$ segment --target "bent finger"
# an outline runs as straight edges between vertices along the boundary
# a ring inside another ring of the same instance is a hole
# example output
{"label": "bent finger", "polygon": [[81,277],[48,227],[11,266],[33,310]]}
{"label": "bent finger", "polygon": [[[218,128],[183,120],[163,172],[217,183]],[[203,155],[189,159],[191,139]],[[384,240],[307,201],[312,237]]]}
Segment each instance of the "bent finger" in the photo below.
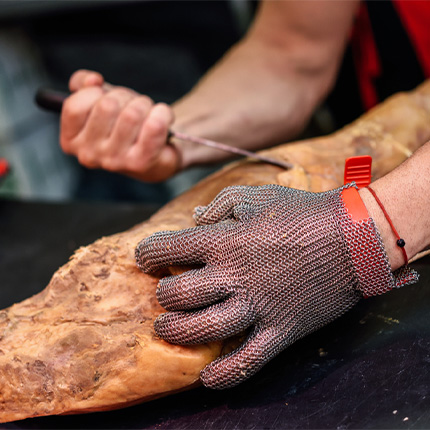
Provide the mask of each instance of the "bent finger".
{"label": "bent finger", "polygon": [[176,276],[169,276],[160,280],[156,293],[157,298],[161,306],[170,311],[185,310],[191,310],[207,306],[227,297],[233,291],[233,287],[220,283],[219,271],[207,266],[201,269],[193,269]]}
{"label": "bent finger", "polygon": [[166,267],[177,265],[181,265],[204,264],[210,261],[211,255],[214,248],[213,244],[228,232],[228,227],[217,225],[211,226],[202,226],[176,231],[164,231],[158,232],[142,240],[136,248],[135,255],[138,267],[145,272],[151,272]]}
{"label": "bent finger", "polygon": [[115,146],[118,153],[123,152],[121,142],[127,142],[128,144],[126,149],[128,150],[130,146],[134,144],[138,137],[142,126],[153,105],[152,100],[146,96],[139,96],[131,99],[129,101],[122,110],[117,119],[111,135],[111,140],[118,143]]}
{"label": "bent finger", "polygon": [[134,160],[139,160],[142,165],[142,168],[149,168],[159,157],[161,152],[167,145],[167,139],[169,128],[174,120],[173,110],[167,105],[163,103],[158,103],[151,108],[141,128],[135,144],[130,150],[129,157]]}
{"label": "bent finger", "polygon": [[103,142],[105,147],[98,148],[101,152],[101,156],[105,153],[109,154],[112,146],[116,146],[116,142],[112,142],[110,137],[115,124],[121,112],[128,103],[135,98],[135,94],[133,91],[121,88],[115,88],[115,89],[106,93],[97,101],[89,114],[86,126],[83,132],[83,140],[89,144],[93,144],[96,142],[102,143],[98,139],[107,139]]}
{"label": "bent finger", "polygon": [[250,300],[239,294],[224,301],[198,311],[186,312],[181,311],[173,312],[168,312],[159,316],[154,323],[154,328],[158,336],[171,343],[184,345],[189,344],[198,344],[227,338],[242,332],[254,323],[256,317]]}
{"label": "bent finger", "polygon": [[93,87],[83,89],[69,96],[64,102],[61,117],[61,145],[66,152],[69,148],[68,145],[84,128],[88,119],[92,109],[98,100],[102,97],[104,93],[102,89],[97,87]]}
{"label": "bent finger", "polygon": [[279,339],[283,337],[276,331],[269,329],[263,330],[257,329],[252,332],[241,346],[232,352],[224,356],[220,357],[205,367],[201,372],[201,380],[206,387],[214,389],[223,389],[233,387],[244,381],[258,372],[261,368],[287,346]]}

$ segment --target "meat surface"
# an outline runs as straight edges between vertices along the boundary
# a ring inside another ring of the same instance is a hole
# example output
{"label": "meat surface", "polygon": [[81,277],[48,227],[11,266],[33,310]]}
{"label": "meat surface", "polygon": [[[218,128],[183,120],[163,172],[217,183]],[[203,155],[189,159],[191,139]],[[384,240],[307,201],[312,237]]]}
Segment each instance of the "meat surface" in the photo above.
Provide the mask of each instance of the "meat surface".
{"label": "meat surface", "polygon": [[232,341],[186,347],[171,345],[158,338],[153,331],[153,321],[163,310],[156,300],[155,291],[159,279],[167,273],[177,273],[185,268],[170,268],[167,272],[150,275],[140,272],[135,263],[134,250],[141,239],[159,230],[175,230],[193,226],[192,212],[195,206],[208,204],[224,186],[239,184],[258,185],[273,183],[316,192],[330,189],[342,185],[344,161],[348,156],[369,154],[374,158],[373,179],[378,178],[393,169],[430,138],[430,82],[426,82],[414,91],[395,95],[347,127],[329,136],[279,146],[261,153],[295,164],[291,171],[253,161],[242,161],[231,164],[203,181],[165,206],[147,221],[121,233],[106,237],[76,251],[67,263],[54,274],[48,286],[40,293],[22,302],[0,311],[0,422],[4,422],[45,415],[79,413],[115,409],[167,395],[199,384],[199,372],[209,362],[232,347]]}

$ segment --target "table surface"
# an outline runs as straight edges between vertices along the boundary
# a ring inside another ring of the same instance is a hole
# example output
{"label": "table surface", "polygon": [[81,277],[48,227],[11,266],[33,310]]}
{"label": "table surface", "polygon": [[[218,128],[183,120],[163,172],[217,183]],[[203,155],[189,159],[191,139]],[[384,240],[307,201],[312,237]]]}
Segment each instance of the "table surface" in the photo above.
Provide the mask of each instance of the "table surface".
{"label": "table surface", "polygon": [[[293,428],[308,429],[341,428],[430,428],[430,258],[426,257],[412,265],[421,275],[419,283],[373,298],[363,300],[349,312],[324,328],[297,342],[273,360],[255,376],[238,387],[223,391],[213,391],[203,387],[150,402],[116,411],[68,416],[57,416],[36,418],[0,425],[0,428],[63,429],[67,428],[188,429],[226,429]],[[147,218],[157,208],[135,205],[118,204],[74,203],[59,204],[0,200],[0,308],[4,308],[42,290],[58,267],[63,264],[77,247],[90,243],[99,237],[124,230]]]}

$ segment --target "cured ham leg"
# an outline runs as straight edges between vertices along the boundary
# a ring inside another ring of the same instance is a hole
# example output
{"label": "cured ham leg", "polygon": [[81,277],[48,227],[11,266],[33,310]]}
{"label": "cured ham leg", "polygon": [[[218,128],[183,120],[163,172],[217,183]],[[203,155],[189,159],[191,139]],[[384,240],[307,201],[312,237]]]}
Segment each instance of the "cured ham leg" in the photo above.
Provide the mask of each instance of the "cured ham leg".
{"label": "cured ham leg", "polygon": [[[281,146],[265,151],[267,155],[292,163],[295,167],[289,171],[273,166],[250,161],[232,163],[168,204],[147,221],[125,232],[102,238],[90,245],[77,250],[68,262],[54,274],[48,286],[40,293],[22,302],[0,311],[0,421],[4,422],[45,415],[79,413],[114,409],[149,400],[192,387],[199,383],[199,372],[205,365],[231,347],[231,341],[188,347],[171,345],[156,337],[152,322],[162,310],[155,297],[155,288],[163,272],[153,276],[142,273],[135,265],[134,250],[138,242],[155,231],[180,229],[193,226],[192,212],[195,206],[208,204],[224,186],[237,184],[258,185],[273,183],[313,191],[323,191],[342,185],[345,158],[355,155],[370,154],[374,161],[373,178],[380,177],[395,167],[430,138],[430,82],[426,82],[414,91],[394,96],[349,126],[329,136]],[[171,267],[170,273],[184,269]]]}

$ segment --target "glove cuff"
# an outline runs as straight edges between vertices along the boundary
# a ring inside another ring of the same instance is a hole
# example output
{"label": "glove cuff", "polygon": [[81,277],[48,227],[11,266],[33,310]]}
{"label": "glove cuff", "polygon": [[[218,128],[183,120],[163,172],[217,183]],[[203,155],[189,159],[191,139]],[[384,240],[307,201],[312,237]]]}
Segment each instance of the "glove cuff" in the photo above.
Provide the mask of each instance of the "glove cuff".
{"label": "glove cuff", "polygon": [[366,297],[382,294],[392,289],[415,283],[419,280],[417,272],[406,265],[392,273],[381,237],[373,219],[369,217],[367,210],[356,188],[354,186],[342,189],[341,196],[344,206],[345,216],[341,217],[342,227],[351,256],[356,274],[358,279],[358,289]]}

